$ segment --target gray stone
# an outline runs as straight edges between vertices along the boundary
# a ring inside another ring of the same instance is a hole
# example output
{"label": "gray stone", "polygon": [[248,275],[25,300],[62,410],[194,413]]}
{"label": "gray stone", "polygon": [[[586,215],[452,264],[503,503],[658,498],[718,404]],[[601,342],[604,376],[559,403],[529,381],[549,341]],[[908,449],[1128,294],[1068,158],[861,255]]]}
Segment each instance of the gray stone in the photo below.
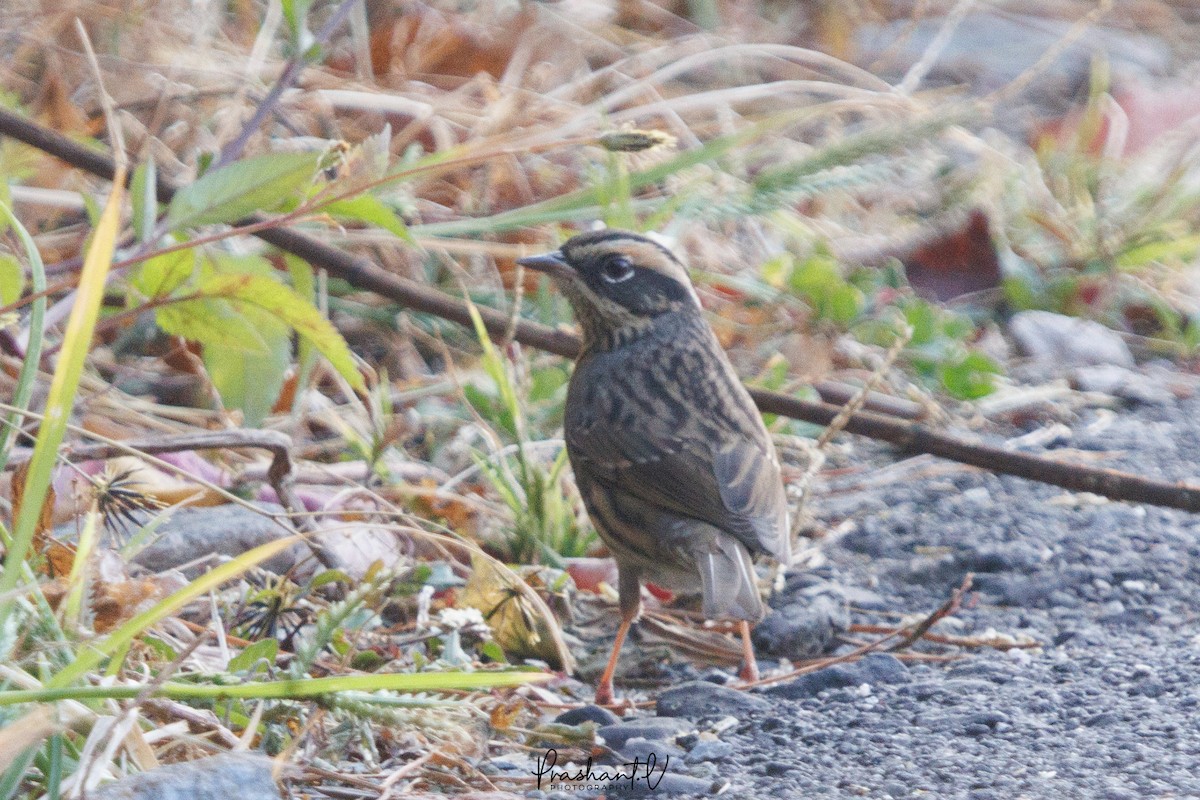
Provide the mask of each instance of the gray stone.
{"label": "gray stone", "polygon": [[1036,360],[1064,368],[1110,364],[1126,367],[1134,367],[1134,357],[1123,339],[1115,332],[1096,322],[1043,311],[1024,311],[1014,314],[1009,323],[1009,331],[1022,353]]}
{"label": "gray stone", "polygon": [[707,761],[719,761],[728,757],[733,754],[733,747],[730,743],[719,740],[698,742],[688,753],[685,759],[685,763],[692,764]]}
{"label": "gray stone", "polygon": [[[154,572],[166,571],[212,556],[235,557],[260,545],[295,534],[292,530],[269,517],[239,505],[230,505],[200,508],[184,508],[175,510],[156,532],[157,538],[137,554],[133,562]],[[275,574],[284,574],[306,559],[312,561],[311,550],[303,542],[296,542],[259,565]],[[196,577],[212,565],[209,560],[200,565],[183,570],[189,578]],[[282,512],[282,507],[262,503],[263,511]]]}
{"label": "gray stone", "polygon": [[385,569],[394,569],[408,561],[409,556],[405,544],[394,531],[375,526],[354,524],[350,526],[338,525],[329,530],[318,531],[314,536],[322,553],[330,560],[329,566],[343,571],[352,579],[361,580],[377,562]]}
{"label": "gray stone", "polygon": [[769,687],[763,690],[765,694],[792,699],[817,696],[822,691],[859,686],[863,684],[891,684],[908,682],[911,678],[906,667],[895,657],[887,654],[871,653],[854,663],[838,664],[801,676],[790,682]]}
{"label": "gray stone", "polygon": [[681,759],[686,755],[683,749],[667,742],[661,741],[654,741],[641,737],[635,737],[626,741],[620,749],[620,757],[629,763],[636,759],[644,763],[655,763],[661,765],[667,763],[669,758]]}
{"label": "gray stone", "polygon": [[789,603],[773,611],[755,627],[752,636],[756,648],[771,655],[796,660],[808,659],[824,653],[837,634],[846,630],[849,624],[849,616],[846,604],[843,599],[826,594],[819,594],[805,601]]}
{"label": "gray stone", "polygon": [[634,797],[669,798],[688,796],[704,796],[720,794],[728,784],[668,772],[660,776],[661,764],[655,766],[653,776],[647,779],[643,770],[636,781],[625,780],[614,784],[607,790],[606,797]]}
{"label": "gray stone", "polygon": [[590,704],[577,708],[568,710],[558,715],[555,719],[556,723],[567,725],[577,725],[590,721],[602,726],[614,725],[620,723],[620,718],[610,711],[602,707]]}
{"label": "gray stone", "polygon": [[621,750],[629,739],[640,738],[651,740],[669,740],[678,735],[693,731],[696,727],[691,723],[684,720],[667,717],[647,717],[603,726],[598,729],[597,734],[604,739],[605,744],[615,750]]}
{"label": "gray stone", "polygon": [[770,704],[763,699],[732,688],[703,681],[690,681],[663,691],[658,698],[656,708],[659,717],[683,717],[694,719],[729,716],[742,717],[748,714],[769,710]]}
{"label": "gray stone", "polygon": [[1132,404],[1151,405],[1165,405],[1173,403],[1175,398],[1171,391],[1160,382],[1138,372],[1117,365],[1108,364],[1076,368],[1072,373],[1071,380],[1073,387],[1082,391],[1098,392],[1115,396]]}
{"label": "gray stone", "polygon": [[219,798],[236,797],[240,800],[279,800],[280,792],[272,775],[273,759],[258,753],[241,752],[223,754],[182,763],[172,764],[129,776],[91,791],[88,796],[97,800],[215,800]]}

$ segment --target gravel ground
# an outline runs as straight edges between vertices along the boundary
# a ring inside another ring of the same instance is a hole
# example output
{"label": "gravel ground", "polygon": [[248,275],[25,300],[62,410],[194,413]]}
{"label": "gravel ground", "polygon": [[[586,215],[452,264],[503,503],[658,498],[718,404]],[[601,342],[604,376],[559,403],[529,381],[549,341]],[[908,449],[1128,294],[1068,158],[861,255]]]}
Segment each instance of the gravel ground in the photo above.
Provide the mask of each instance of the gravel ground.
{"label": "gravel ground", "polygon": [[[1035,650],[968,650],[952,663],[904,663],[882,654],[749,695],[701,680],[660,694],[658,714],[691,717],[698,733],[652,733],[621,750],[627,756],[655,752],[675,755],[656,790],[639,785],[644,796],[669,797],[718,789],[734,797],[1124,798],[1200,798],[1200,623],[1200,515],[1071,496],[1058,488],[920,461],[868,492],[829,483],[813,510],[830,528],[850,517],[850,530],[824,548],[829,563],[813,574],[794,576],[776,606],[812,600],[812,587],[823,582],[847,589],[854,604],[915,611],[936,609],[969,571],[975,574],[974,592],[941,632],[965,635],[994,631],[1033,638],[1045,646]],[[1117,410],[1082,409],[1068,421],[1071,432],[1058,445],[1083,451],[1072,458],[1102,453],[1099,464],[1171,480],[1197,480],[1200,437],[1200,399],[1181,389],[1184,379],[1157,373],[1156,402]],[[854,460],[878,468],[896,461],[896,453],[861,444],[854,447]],[[738,722],[714,727],[713,722],[731,714]],[[1023,432],[996,429],[990,440]],[[862,474],[839,480],[861,484]]]}

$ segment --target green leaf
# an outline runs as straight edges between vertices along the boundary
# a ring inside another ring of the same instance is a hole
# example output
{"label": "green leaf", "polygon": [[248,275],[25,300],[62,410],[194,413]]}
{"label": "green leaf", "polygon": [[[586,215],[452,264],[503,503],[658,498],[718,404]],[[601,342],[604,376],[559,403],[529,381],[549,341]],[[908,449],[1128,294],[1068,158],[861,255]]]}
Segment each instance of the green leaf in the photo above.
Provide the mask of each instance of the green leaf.
{"label": "green leaf", "polygon": [[1030,310],[1039,308],[1041,298],[1032,283],[1020,276],[1007,276],[1001,281],[1005,300],[1014,311]]}
{"label": "green leaf", "polygon": [[775,289],[783,289],[789,279],[794,268],[794,260],[791,254],[784,252],[764,262],[760,268],[760,275],[763,281]]}
{"label": "green leaf", "polygon": [[[206,344],[203,351],[204,364],[226,407],[233,407],[242,410],[246,426],[257,427],[270,413],[282,387],[291,358],[291,336],[287,325],[265,310],[254,307],[242,307],[237,310],[265,343],[265,352],[257,353],[237,348],[220,347]],[[260,279],[281,289],[285,288],[268,279]],[[232,278],[252,276],[221,276]]]}
{"label": "green leaf", "polygon": [[[524,207],[499,213],[491,217],[462,219],[420,226],[420,233],[431,236],[467,236],[484,232],[492,233],[542,223],[596,217],[607,193],[607,186],[595,185]],[[785,123],[786,115],[780,115],[747,130],[714,138],[700,147],[682,152],[662,163],[629,175],[629,189],[634,192],[648,186],[656,185],[664,179],[690,167],[714,160],[740,145]],[[454,156],[456,151],[446,151],[429,156],[421,165],[409,165],[406,169],[415,170],[422,166],[438,163]]]}
{"label": "green leaf", "polygon": [[[44,405],[44,419],[39,429],[29,467],[23,503],[13,522],[3,569],[0,573],[0,630],[7,630],[10,614],[22,593],[14,591],[24,578],[27,565],[25,561],[51,480],[51,476],[73,407],[103,301],[106,284],[120,228],[120,218],[124,192],[125,172],[123,166],[118,166],[110,193],[85,254],[75,298],[61,342],[59,357]],[[18,230],[23,230],[5,207],[4,213]],[[36,367],[36,356],[29,362]]]}
{"label": "green leaf", "polygon": [[796,294],[807,299],[819,318],[831,320],[839,324],[844,325],[856,319],[865,305],[865,296],[861,290],[844,279],[835,259],[826,253],[818,252],[792,268],[787,277],[787,286]]}
{"label": "green leaf", "polygon": [[1189,236],[1175,237],[1168,239],[1135,246],[1116,256],[1116,264],[1120,269],[1129,270],[1141,268],[1153,263],[1162,263],[1172,265],[1189,262],[1194,259],[1200,247],[1200,234],[1194,234]]}
{"label": "green leaf", "polygon": [[820,254],[815,254],[794,267],[788,279],[788,286],[795,293],[805,296],[815,297],[824,294],[829,287],[838,283],[841,279],[836,262],[830,257]]}
{"label": "green leaf", "polygon": [[14,257],[8,254],[0,253],[0,305],[8,305],[18,300],[23,292],[25,283],[24,270],[20,262]]}
{"label": "green leaf", "polygon": [[365,382],[356,367],[353,356],[347,344],[331,323],[323,316],[317,308],[290,289],[271,278],[257,275],[228,274],[213,276],[203,281],[198,288],[201,294],[223,298],[260,309],[294,329],[298,335],[310,341],[318,350],[355,390],[365,391]]}
{"label": "green leaf", "polygon": [[82,192],[80,196],[84,204],[85,210],[88,216],[90,226],[94,228],[98,226],[102,211],[101,207],[97,204],[96,199],[86,192]]}
{"label": "green leaf", "polygon": [[244,673],[253,674],[260,671],[268,671],[274,663],[279,650],[279,643],[277,639],[267,638],[256,642],[245,648],[242,652],[230,659],[227,669],[232,673]]}
{"label": "green leaf", "polygon": [[[143,695],[155,697],[159,696],[182,700],[261,699],[294,699],[320,697],[342,692],[368,692],[387,691],[403,693],[434,692],[514,686],[553,679],[553,673],[509,669],[505,670],[452,671],[409,673],[380,672],[365,674],[246,682],[237,684],[210,684],[175,682],[97,686],[73,686],[64,681],[53,680],[42,688],[23,690],[0,690],[0,706],[75,700],[85,702],[108,698],[133,699]],[[391,698],[368,696],[360,699],[393,705],[400,705]],[[69,677],[75,678],[79,669],[73,668]]]}
{"label": "green leaf", "polygon": [[942,311],[942,319],[941,323],[943,335],[953,340],[962,341],[968,338],[975,331],[975,325],[968,316],[951,311]]}
{"label": "green leaf", "polygon": [[[291,254],[283,254],[294,291],[307,302],[317,305],[317,289],[314,270],[308,262]],[[298,344],[296,359],[297,363],[297,385],[301,387],[307,386],[311,372],[316,362],[318,353],[310,340],[300,337]]]}
{"label": "green leaf", "polygon": [[[32,397],[41,358],[43,338],[43,324],[47,303],[46,296],[40,296],[31,303],[28,321],[30,333],[25,357],[17,377],[15,390],[11,393],[9,403],[19,409],[28,409]],[[11,230],[22,247],[30,270],[31,289],[35,293],[41,293],[46,287],[44,266],[34,241],[6,203],[0,201],[0,220],[6,230]],[[14,411],[0,422],[0,472],[4,467],[10,454],[9,441],[21,418],[18,411]],[[0,194],[8,195],[7,184],[0,180]],[[22,273],[20,284],[24,281]]]}
{"label": "green leaf", "polygon": [[272,153],[249,158],[212,171],[177,192],[168,208],[166,222],[170,230],[203,225],[234,222],[257,212],[271,211],[293,198],[309,184],[317,171],[320,152]]}
{"label": "green leaf", "polygon": [[914,300],[903,309],[906,323],[912,328],[912,334],[909,345],[915,347],[933,342],[937,336],[938,328],[935,310],[930,303],[920,300]]}
{"label": "green leaf", "polygon": [[531,402],[535,403],[552,400],[568,384],[569,374],[566,369],[558,366],[550,366],[532,370],[530,383],[528,391],[528,397]]}
{"label": "green leaf", "polygon": [[195,273],[195,252],[191,250],[182,250],[153,257],[141,263],[130,277],[130,285],[139,292],[141,296],[147,299],[165,298],[177,289]]}
{"label": "green leaf", "polygon": [[973,400],[990,394],[995,388],[995,377],[1000,371],[999,365],[981,352],[972,351],[959,361],[943,364],[939,370],[939,377],[943,385],[950,394],[958,399]]}
{"label": "green leaf", "polygon": [[508,664],[507,659],[503,650],[495,641],[488,641],[483,644],[481,648],[481,654],[493,662],[497,663]]}
{"label": "green leaf", "polygon": [[219,298],[195,297],[159,307],[155,312],[156,323],[164,332],[197,342],[207,347],[223,348],[262,355],[268,352],[267,343],[253,325],[228,302]]}
{"label": "green leaf", "polygon": [[336,201],[323,206],[323,210],[335,219],[366,223],[390,232],[399,238],[411,244],[416,243],[402,219],[388,206],[375,196],[364,193],[358,196]]}
{"label": "green leaf", "polygon": [[849,323],[856,319],[864,307],[865,299],[863,292],[854,286],[843,282],[831,288],[825,304],[826,315],[835,322],[844,325]]}

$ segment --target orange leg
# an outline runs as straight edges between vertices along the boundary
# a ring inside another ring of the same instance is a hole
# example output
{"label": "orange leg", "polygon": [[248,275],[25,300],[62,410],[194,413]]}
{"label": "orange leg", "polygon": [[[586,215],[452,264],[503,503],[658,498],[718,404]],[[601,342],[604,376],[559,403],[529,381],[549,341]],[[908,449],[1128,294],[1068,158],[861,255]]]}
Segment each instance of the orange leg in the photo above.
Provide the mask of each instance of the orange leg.
{"label": "orange leg", "polygon": [[759,680],[759,672],[751,640],[749,622],[742,620],[739,624],[742,640],[743,662],[739,674],[741,681],[752,682]]}
{"label": "orange leg", "polygon": [[612,652],[596,689],[594,702],[598,705],[614,705],[613,677],[623,643],[631,625],[638,618],[641,608],[640,594],[641,590],[639,571],[618,565],[618,585],[619,603],[622,616],[622,621],[618,629]]}
{"label": "orange leg", "polygon": [[624,617],[618,629],[614,645],[605,669],[598,683],[595,694],[595,704],[600,705],[612,705],[615,701],[613,686],[613,675],[618,662],[619,654],[629,629],[633,621],[634,617]]}

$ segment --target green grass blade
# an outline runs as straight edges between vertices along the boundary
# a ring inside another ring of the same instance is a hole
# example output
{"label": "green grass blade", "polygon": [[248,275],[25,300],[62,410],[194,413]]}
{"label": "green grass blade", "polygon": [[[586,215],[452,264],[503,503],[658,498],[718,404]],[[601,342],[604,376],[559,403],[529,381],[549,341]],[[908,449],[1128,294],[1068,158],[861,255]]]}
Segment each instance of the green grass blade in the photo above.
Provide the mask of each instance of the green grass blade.
{"label": "green grass blade", "polygon": [[95,328],[120,227],[120,219],[125,175],[118,169],[108,201],[102,213],[84,260],[74,305],[68,320],[58,363],[49,389],[44,418],[31,459],[19,516],[14,522],[12,540],[0,578],[0,612],[0,628],[4,625],[17,598],[13,593],[23,573],[24,564],[47,493],[59,447],[63,439]]}
{"label": "green grass blade", "polygon": [[[30,332],[26,355],[19,373],[12,405],[27,411],[40,361],[43,338],[43,327],[47,301],[43,295],[31,303],[29,323]],[[0,201],[0,215],[15,232],[23,248],[31,270],[31,287],[34,294],[45,291],[46,281],[43,262],[30,234],[20,223],[8,206]],[[0,472],[6,467],[9,451],[9,443],[15,426],[20,424],[22,418],[15,412],[10,415],[6,424],[0,424]]]}
{"label": "green grass blade", "polygon": [[40,689],[0,691],[0,706],[68,700],[129,699],[138,697],[149,689],[150,695],[178,700],[273,699],[283,700],[319,697],[341,692],[391,691],[412,693],[495,688],[548,680],[554,677],[551,673],[524,671],[443,672],[358,674],[313,678],[302,678],[236,683],[226,685],[167,682],[155,687],[143,685],[91,686],[50,686]]}

